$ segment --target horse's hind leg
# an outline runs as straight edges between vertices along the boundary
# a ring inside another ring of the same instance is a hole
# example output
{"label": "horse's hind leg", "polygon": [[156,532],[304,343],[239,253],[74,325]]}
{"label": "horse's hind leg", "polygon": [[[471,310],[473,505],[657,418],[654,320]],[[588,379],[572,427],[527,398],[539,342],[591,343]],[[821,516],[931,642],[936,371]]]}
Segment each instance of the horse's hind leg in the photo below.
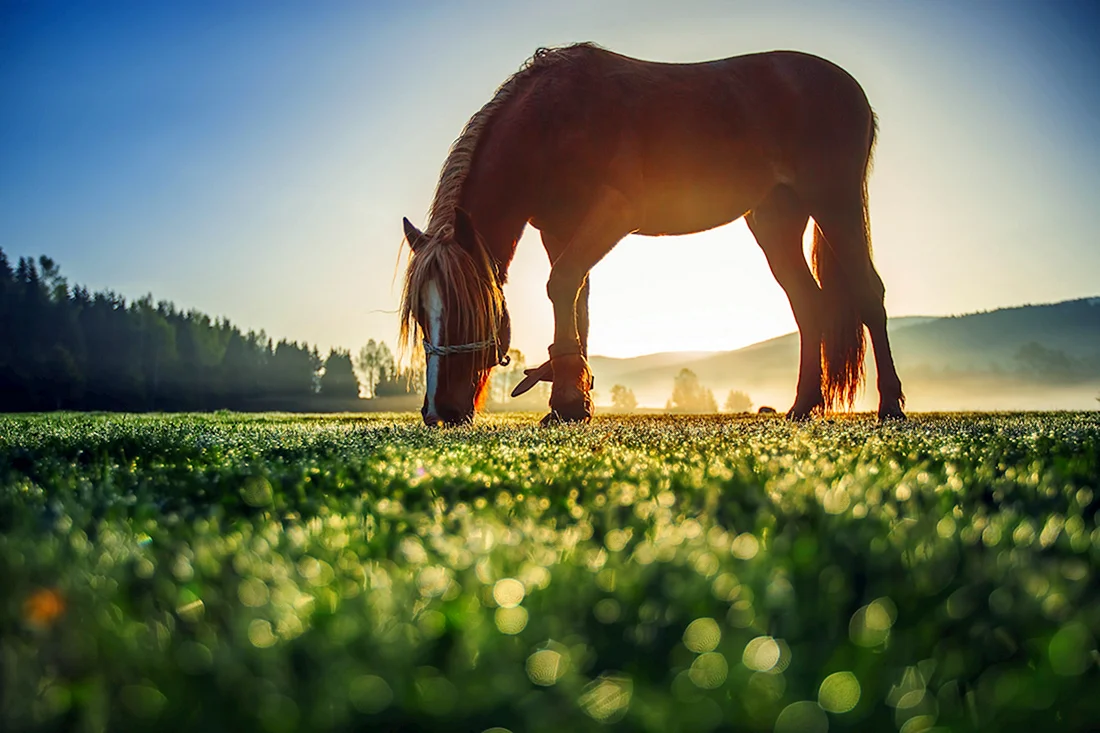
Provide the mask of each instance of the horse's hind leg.
{"label": "horse's hind leg", "polygon": [[904,419],[902,386],[894,363],[887,330],[887,316],[884,305],[884,285],[872,262],[864,219],[862,200],[856,189],[851,195],[839,198],[831,197],[811,206],[811,212],[824,237],[823,245],[830,251],[822,255],[835,257],[838,282],[835,287],[851,290],[861,320],[870,334],[877,371],[877,386],[880,398],[878,413],[881,419]]}
{"label": "horse's hind leg", "polygon": [[800,363],[796,399],[788,414],[790,419],[804,419],[823,406],[821,387],[821,293],[803,254],[802,237],[808,218],[808,211],[792,190],[785,186],[777,186],[762,203],[755,207],[746,217],[747,224],[764,252],[774,276],[786,293],[799,329],[800,339]]}
{"label": "horse's hind leg", "polygon": [[870,334],[874,352],[877,374],[877,387],[880,397],[878,414],[880,419],[904,419],[903,407],[905,400],[900,380],[893,359],[887,329],[887,316],[884,305],[885,286],[872,263],[868,262],[869,271],[861,308],[864,320]]}

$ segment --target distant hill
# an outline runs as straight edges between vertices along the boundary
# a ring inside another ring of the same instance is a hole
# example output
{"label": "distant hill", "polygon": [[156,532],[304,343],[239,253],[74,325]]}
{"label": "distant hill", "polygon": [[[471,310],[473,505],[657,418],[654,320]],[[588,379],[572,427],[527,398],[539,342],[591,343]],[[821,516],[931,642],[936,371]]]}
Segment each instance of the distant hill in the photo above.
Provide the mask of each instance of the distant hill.
{"label": "distant hill", "polygon": [[[1100,395],[1100,297],[1043,305],[1030,305],[951,317],[905,317],[890,319],[889,330],[896,363],[912,410],[999,409],[1093,409],[1100,405],[1095,398]],[[798,364],[798,337],[792,333],[733,351],[665,353],[620,360],[596,356],[590,359],[596,382],[598,403],[608,403],[612,385],[622,384],[632,389],[641,406],[663,407],[671,392],[674,377],[685,366],[696,373],[702,384],[712,389],[720,406],[731,388],[746,391],[757,406],[767,404],[784,411],[793,402]],[[877,405],[873,357],[869,352],[867,386],[856,408],[873,410]]]}

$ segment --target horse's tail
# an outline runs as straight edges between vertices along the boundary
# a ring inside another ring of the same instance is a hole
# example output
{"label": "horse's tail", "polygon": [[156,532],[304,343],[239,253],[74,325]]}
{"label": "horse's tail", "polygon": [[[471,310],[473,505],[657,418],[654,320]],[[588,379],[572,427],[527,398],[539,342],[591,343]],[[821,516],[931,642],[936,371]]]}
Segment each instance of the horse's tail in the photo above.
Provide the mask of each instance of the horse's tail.
{"label": "horse's tail", "polygon": [[877,120],[872,114],[872,118],[860,189],[861,226],[858,237],[832,247],[817,223],[814,227],[812,258],[814,272],[822,291],[824,316],[821,351],[822,379],[822,395],[826,412],[841,407],[851,409],[864,378],[865,334],[860,297],[864,289],[860,278],[871,259],[871,246],[868,201],[868,182],[876,136]]}

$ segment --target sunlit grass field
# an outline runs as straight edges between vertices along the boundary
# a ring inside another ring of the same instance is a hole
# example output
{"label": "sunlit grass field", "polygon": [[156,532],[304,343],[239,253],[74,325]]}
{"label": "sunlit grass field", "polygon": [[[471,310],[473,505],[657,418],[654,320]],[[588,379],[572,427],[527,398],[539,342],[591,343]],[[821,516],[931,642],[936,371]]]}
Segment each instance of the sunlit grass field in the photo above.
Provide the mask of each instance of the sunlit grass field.
{"label": "sunlit grass field", "polygon": [[584,427],[537,428],[534,415],[483,418],[471,429],[427,430],[413,416],[69,415],[0,416],[0,729],[99,731],[543,731],[859,731],[1088,730],[1100,719],[1100,527],[1100,414],[924,416],[884,427],[865,415],[796,425],[774,417],[606,417]]}

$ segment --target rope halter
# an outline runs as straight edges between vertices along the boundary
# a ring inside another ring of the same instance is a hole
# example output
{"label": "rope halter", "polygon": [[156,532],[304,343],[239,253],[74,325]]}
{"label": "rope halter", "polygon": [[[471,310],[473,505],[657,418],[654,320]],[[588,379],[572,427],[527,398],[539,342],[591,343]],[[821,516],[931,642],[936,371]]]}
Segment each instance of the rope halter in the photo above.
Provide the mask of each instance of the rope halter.
{"label": "rope halter", "polygon": [[475,352],[493,349],[497,351],[498,365],[507,367],[511,362],[510,357],[506,352],[502,357],[499,352],[499,343],[495,340],[489,340],[463,344],[438,346],[431,344],[429,340],[425,338],[422,343],[426,354],[441,357],[454,354]]}

